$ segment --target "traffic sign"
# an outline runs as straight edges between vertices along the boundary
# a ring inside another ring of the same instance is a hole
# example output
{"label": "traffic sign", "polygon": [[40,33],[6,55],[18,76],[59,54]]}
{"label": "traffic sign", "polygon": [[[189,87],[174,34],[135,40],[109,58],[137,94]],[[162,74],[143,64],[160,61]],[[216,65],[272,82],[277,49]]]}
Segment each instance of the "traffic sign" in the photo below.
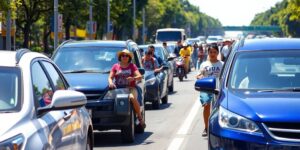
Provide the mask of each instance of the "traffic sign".
{"label": "traffic sign", "polygon": [[[90,34],[96,34],[97,28],[97,23],[94,21],[88,21],[87,24],[87,33]],[[91,22],[92,24],[92,30],[91,27]]]}

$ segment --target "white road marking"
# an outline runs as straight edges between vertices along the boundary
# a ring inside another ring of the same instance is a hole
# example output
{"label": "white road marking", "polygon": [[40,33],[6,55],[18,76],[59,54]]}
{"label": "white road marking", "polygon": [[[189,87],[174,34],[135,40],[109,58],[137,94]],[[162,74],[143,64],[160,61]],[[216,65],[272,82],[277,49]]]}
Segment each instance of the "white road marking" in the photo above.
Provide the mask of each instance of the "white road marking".
{"label": "white road marking", "polygon": [[181,127],[178,131],[177,134],[180,135],[185,135],[187,134],[192,123],[194,119],[197,114],[198,110],[199,110],[200,106],[199,100],[196,100],[195,103],[192,108],[184,122]]}
{"label": "white road marking", "polygon": [[196,100],[193,106],[184,122],[181,126],[177,133],[175,137],[172,141],[167,150],[179,150],[185,138],[185,135],[187,135],[190,128],[194,119],[195,118],[200,107],[200,103],[199,100]]}
{"label": "white road marking", "polygon": [[170,145],[169,146],[167,150],[178,150],[183,142],[184,140],[184,138],[174,138]]}

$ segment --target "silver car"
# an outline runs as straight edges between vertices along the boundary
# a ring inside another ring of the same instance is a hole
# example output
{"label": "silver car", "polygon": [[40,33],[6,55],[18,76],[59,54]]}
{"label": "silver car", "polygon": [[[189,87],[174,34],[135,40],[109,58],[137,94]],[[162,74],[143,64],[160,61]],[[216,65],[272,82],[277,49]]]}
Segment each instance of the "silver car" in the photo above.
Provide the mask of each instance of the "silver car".
{"label": "silver car", "polygon": [[22,49],[15,52],[7,51],[0,51],[0,136],[0,150],[16,150],[14,149],[29,150],[56,149],[76,149],[81,150],[93,148],[93,132],[92,123],[88,112],[84,106],[86,103],[86,97],[82,93],[70,90],[68,90],[68,84],[55,64],[48,58],[41,54]]}

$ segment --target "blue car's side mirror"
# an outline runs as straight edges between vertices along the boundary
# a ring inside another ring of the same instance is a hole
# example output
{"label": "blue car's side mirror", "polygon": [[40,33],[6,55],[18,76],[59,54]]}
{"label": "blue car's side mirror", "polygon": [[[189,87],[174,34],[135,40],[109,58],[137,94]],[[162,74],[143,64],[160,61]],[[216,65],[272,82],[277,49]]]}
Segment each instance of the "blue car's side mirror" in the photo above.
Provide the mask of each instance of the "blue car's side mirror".
{"label": "blue car's side mirror", "polygon": [[206,78],[198,79],[195,83],[195,90],[200,91],[208,92],[216,94],[220,93],[219,92],[216,88],[216,78],[212,77],[208,77]]}

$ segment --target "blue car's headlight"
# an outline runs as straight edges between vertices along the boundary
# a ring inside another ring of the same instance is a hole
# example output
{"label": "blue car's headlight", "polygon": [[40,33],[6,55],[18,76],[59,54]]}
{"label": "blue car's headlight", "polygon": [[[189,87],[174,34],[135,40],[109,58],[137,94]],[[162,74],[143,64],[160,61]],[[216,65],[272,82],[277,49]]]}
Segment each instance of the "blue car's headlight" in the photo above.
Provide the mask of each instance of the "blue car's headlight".
{"label": "blue car's headlight", "polygon": [[155,83],[156,79],[155,76],[154,78],[148,79],[146,82],[147,85],[153,85]]}
{"label": "blue car's headlight", "polygon": [[22,148],[24,141],[24,136],[21,134],[18,135],[13,137],[9,139],[2,142],[0,142],[0,150],[20,150]]}
{"label": "blue car's headlight", "polygon": [[218,121],[220,126],[224,128],[235,129],[235,130],[239,130],[252,133],[261,133],[260,129],[259,128],[256,124],[256,123],[252,121],[234,113],[233,113],[222,107],[219,107],[219,112]]}

